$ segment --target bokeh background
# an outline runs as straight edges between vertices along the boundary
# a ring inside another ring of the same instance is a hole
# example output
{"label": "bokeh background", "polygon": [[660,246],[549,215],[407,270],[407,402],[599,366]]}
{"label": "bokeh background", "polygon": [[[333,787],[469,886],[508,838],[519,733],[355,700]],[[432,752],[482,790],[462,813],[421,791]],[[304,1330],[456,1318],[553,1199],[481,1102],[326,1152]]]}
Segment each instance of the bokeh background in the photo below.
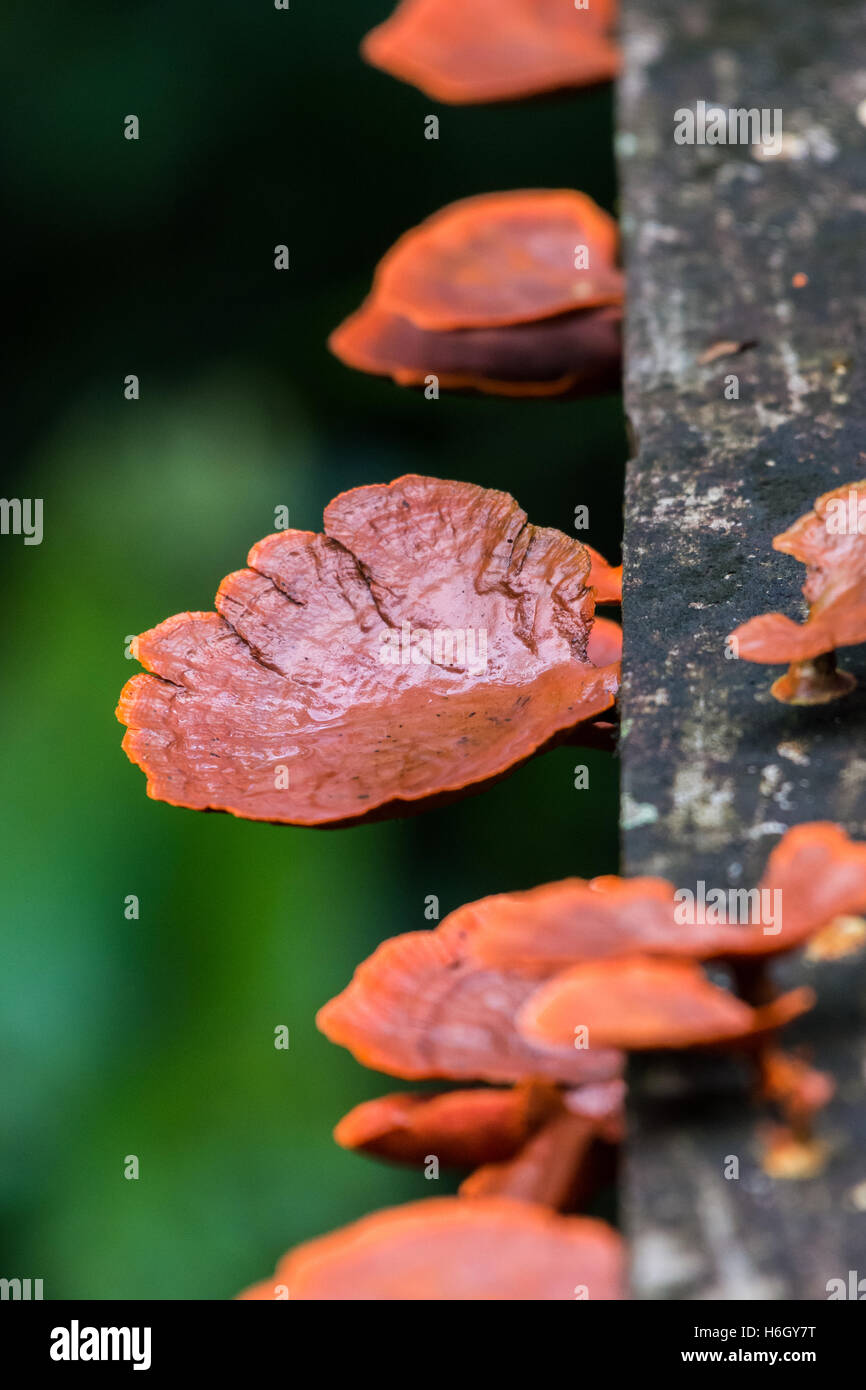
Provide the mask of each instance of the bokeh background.
{"label": "bokeh background", "polygon": [[[616,761],[560,748],[481,795],[422,817],[339,832],[270,827],[147,801],[143,775],[123,755],[113,709],[122,683],[138,668],[124,656],[126,639],[178,610],[210,607],[220,577],[243,564],[249,545],[274,528],[274,507],[289,506],[293,526],[318,530],[323,506],[339,490],[417,470],[512,491],[535,522],[572,530],[575,506],[590,507],[589,541],[618,559],[624,438],[618,397],[565,405],[416,395],[346,370],[325,350],[327,332],[362,299],[377,259],[402,231],[445,203],[481,190],[576,185],[615,211],[611,91],[603,89],[515,107],[448,109],[362,64],[360,36],[389,12],[389,0],[292,0],[289,13],[261,3],[82,3],[68,10],[10,4],[0,22],[7,250],[1,266],[12,345],[4,371],[4,495],[44,498],[44,544],[0,537],[4,606],[2,843],[4,854],[0,1100],[0,1275],[43,1278],[46,1298],[226,1298],[269,1271],[287,1247],[379,1207],[432,1193],[424,1176],[348,1154],[333,1145],[331,1127],[350,1106],[401,1085],[367,1071],[316,1033],[312,1017],[383,937],[424,926],[424,897],[437,893],[443,913],[484,894],[616,869]],[[273,247],[289,244],[291,271],[274,271]],[[573,789],[575,762],[590,765],[590,790]],[[123,378],[140,375],[141,400],[124,401]],[[123,139],[123,116],[140,116],[140,141]],[[424,140],[424,116],[440,115],[439,142]],[[275,1025],[291,1028],[290,1051],[274,1050]],[[125,895],[140,896],[140,920],[124,919]],[[123,1178],[125,1155],[139,1156],[140,1180]]]}

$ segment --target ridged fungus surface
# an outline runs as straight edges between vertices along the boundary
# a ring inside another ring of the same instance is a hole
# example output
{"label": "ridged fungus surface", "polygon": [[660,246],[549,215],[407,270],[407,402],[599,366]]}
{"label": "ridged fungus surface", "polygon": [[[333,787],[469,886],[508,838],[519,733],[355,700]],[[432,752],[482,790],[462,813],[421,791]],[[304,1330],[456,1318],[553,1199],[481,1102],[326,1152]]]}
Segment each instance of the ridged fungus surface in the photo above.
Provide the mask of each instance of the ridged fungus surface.
{"label": "ridged fungus surface", "polygon": [[357,488],[338,497],[325,510],[325,534],[292,530],[275,533],[252,547],[248,568],[227,576],[218,590],[215,613],[181,613],[135,639],[132,650],[150,674],[134,676],[122,691],[117,716],[128,728],[123,748],[147,772],[149,796],[185,807],[223,810],[252,819],[322,826],[392,814],[489,782],[611,708],[618,689],[617,629],[607,619],[599,645],[606,664],[594,666],[589,651],[595,604],[590,578],[593,563],[606,584],[605,572],[578,541],[552,529],[535,527],[509,495],[467,484],[409,475],[390,484]]}

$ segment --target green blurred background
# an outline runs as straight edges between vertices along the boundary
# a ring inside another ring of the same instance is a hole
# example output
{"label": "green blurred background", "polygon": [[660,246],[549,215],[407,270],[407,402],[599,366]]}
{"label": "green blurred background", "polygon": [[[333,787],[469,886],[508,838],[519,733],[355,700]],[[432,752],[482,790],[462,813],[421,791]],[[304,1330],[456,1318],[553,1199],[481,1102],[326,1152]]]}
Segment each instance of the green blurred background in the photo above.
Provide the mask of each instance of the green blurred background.
{"label": "green blurred background", "polygon": [[[6,369],[4,496],[44,497],[44,544],[1,538],[6,652],[2,693],[4,894],[0,1192],[3,1275],[45,1279],[45,1297],[224,1298],[269,1272],[288,1246],[384,1205],[432,1194],[422,1175],[344,1153],[331,1140],[332,1125],[353,1104],[401,1085],[367,1071],[315,1032],[313,1014],[383,937],[424,926],[424,897],[437,893],[443,915],[466,900],[567,875],[616,869],[616,762],[606,755],[558,749],[481,795],[419,818],[338,832],[269,827],[147,801],[143,774],[125,759],[113,710],[121,685],[138,667],[124,657],[125,639],[179,610],[210,607],[218,582],[274,524],[274,507],[288,505],[294,527],[318,529],[324,504],[340,489],[416,471],[510,490],[536,522],[571,530],[575,505],[590,507],[590,541],[618,558],[624,437],[618,397],[568,405],[443,397],[437,402],[344,369],[325,349],[326,334],[364,295],[376,260],[402,231],[445,203],[482,190],[573,185],[615,208],[609,89],[520,106],[450,109],[362,64],[360,36],[389,12],[389,0],[296,0],[282,13],[267,0],[83,4],[69,9],[7,4],[0,28],[4,101],[2,160],[10,241],[2,269],[13,347]],[[590,791],[573,790],[575,762],[590,764]],[[275,244],[290,245],[291,271],[273,270]],[[140,375],[141,400],[124,401],[123,378]],[[439,142],[424,140],[424,115],[440,115]],[[123,139],[123,117],[140,116],[140,141]],[[291,1028],[291,1051],[274,1050],[275,1025]],[[124,919],[124,897],[140,896],[140,921]],[[123,1178],[125,1155],[139,1156],[140,1180]]]}

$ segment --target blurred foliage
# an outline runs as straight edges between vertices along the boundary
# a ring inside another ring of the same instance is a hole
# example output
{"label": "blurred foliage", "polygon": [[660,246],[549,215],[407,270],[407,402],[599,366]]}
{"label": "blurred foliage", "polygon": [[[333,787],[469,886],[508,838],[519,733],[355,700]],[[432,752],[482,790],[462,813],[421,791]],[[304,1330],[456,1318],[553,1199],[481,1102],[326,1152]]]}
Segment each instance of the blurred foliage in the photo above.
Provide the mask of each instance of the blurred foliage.
{"label": "blurred foliage", "polygon": [[[6,659],[0,705],[6,736],[1,805],[5,854],[0,1179],[3,1275],[44,1278],[46,1297],[223,1298],[268,1272],[286,1247],[377,1207],[431,1193],[424,1176],[340,1152],[329,1131],[351,1105],[400,1085],[366,1071],[315,1031],[313,1014],[383,937],[424,926],[424,896],[438,894],[442,913],[486,893],[616,869],[616,765],[611,757],[559,749],[479,796],[419,818],[334,833],[272,827],[174,809],[145,798],[143,775],[125,760],[112,708],[135,665],[124,658],[125,638],[182,609],[210,608],[217,584],[288,505],[293,526],[318,530],[323,506],[340,489],[414,470],[511,490],[535,521],[571,530],[575,505],[590,506],[590,541],[617,558],[624,441],[618,398],[566,405],[423,397],[347,371],[324,348],[328,330],[362,298],[376,260],[399,233],[442,204],[477,191],[526,186],[579,186],[612,208],[611,94],[605,89],[517,107],[438,109],[419,93],[362,65],[359,37],[388,12],[388,0],[293,0],[289,13],[237,3],[86,3],[50,14],[10,0],[0,24],[5,113],[0,159],[14,213],[2,275],[17,346],[7,374],[5,494],[44,497],[46,538],[40,548],[2,537]],[[590,764],[590,792],[572,789],[575,762]],[[273,246],[290,245],[292,270],[273,270]],[[141,376],[141,401],[123,401],[126,373]],[[424,114],[440,114],[441,140],[423,139]],[[141,140],[123,140],[123,116],[140,116]],[[276,1025],[291,1028],[291,1051],[273,1049]],[[125,1155],[139,1155],[140,1181],[123,1179]],[[140,896],[140,921],[124,920],[124,897]]]}

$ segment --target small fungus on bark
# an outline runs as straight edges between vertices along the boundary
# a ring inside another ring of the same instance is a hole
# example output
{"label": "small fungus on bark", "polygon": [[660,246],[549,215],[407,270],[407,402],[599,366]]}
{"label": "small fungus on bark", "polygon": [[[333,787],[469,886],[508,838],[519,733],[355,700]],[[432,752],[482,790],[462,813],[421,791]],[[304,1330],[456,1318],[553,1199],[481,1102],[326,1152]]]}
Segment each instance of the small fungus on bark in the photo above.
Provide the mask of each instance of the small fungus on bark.
{"label": "small fungus on bark", "polygon": [[817,498],[814,508],[773,540],[774,548],[799,560],[808,570],[803,590],[810,612],[803,624],[777,612],[755,617],[736,629],[728,638],[736,655],[751,662],[790,663],[788,671],[774,682],[770,692],[782,702],[800,705],[823,704],[850,693],[856,683],[852,676],[836,668],[836,649],[866,642],[866,479],[843,485]]}

